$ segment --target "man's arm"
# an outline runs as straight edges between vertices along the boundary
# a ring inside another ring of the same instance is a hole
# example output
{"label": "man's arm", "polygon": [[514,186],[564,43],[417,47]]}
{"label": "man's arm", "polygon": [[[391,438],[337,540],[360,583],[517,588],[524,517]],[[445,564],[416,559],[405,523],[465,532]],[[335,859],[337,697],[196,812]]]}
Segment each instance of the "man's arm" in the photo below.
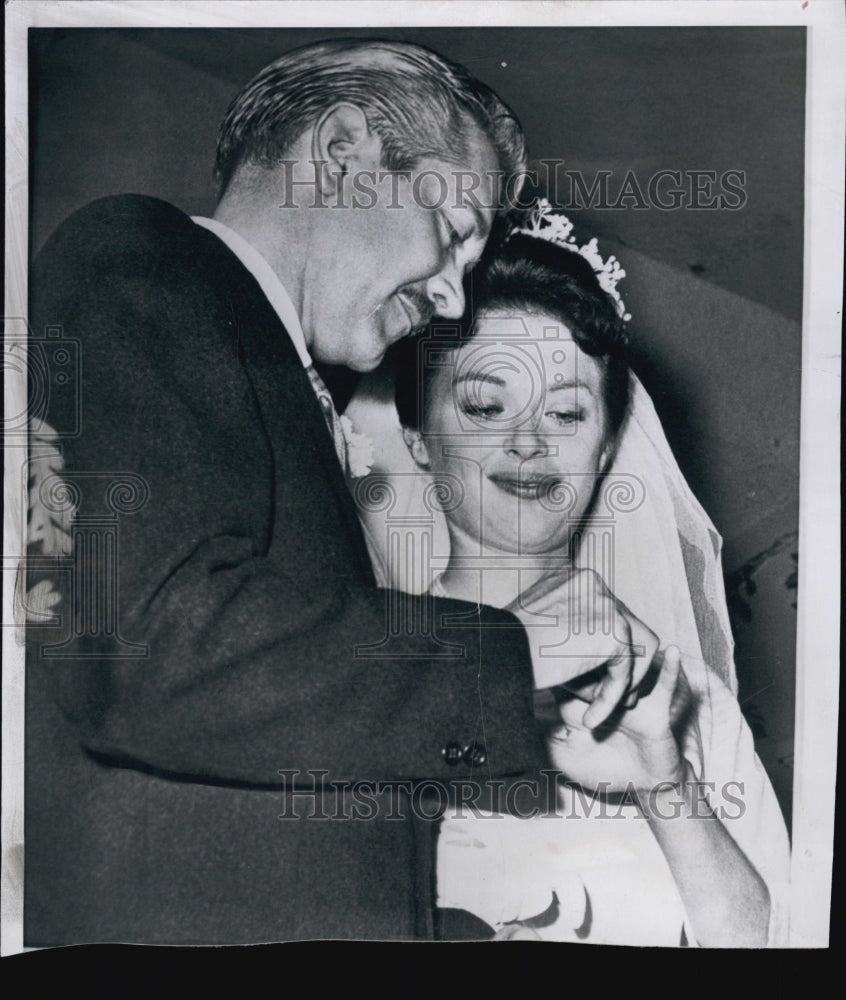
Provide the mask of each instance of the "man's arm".
{"label": "man's arm", "polygon": [[[339,496],[326,495],[331,481],[313,436],[324,431],[281,386],[278,402],[289,438],[270,432],[245,364],[243,331],[262,320],[225,273],[210,275],[203,261],[169,245],[167,229],[140,225],[131,205],[123,213],[94,208],[59,231],[34,269],[32,326],[57,324],[82,343],[81,435],[65,442],[68,478],[85,471],[130,472],[143,478],[150,494],[145,507],[120,519],[118,581],[120,637],[147,646],[146,657],[97,660],[99,638],[82,636],[77,645],[78,659],[42,659],[64,711],[76,720],[87,748],[125,761],[202,778],[278,784],[278,769],[304,766],[329,769],[331,778],[454,777],[475,772],[517,773],[539,763],[531,703],[532,674],[525,635],[512,615],[455,602],[407,598],[412,627],[389,617],[387,597],[344,564],[351,548],[340,527]],[[97,556],[78,552],[77,566],[97,574]],[[362,655],[361,647],[383,641],[376,655]],[[456,627],[443,627],[444,613],[463,619]],[[303,379],[280,365],[279,378]],[[463,754],[444,757],[443,748],[459,746]]]}

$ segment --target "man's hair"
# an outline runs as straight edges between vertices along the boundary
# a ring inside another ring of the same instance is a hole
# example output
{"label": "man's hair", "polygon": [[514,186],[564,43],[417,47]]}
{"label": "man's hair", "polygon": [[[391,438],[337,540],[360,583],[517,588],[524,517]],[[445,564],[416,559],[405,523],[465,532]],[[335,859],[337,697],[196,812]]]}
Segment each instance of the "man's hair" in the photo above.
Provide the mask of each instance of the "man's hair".
{"label": "man's hair", "polygon": [[[220,127],[215,172],[221,198],[239,166],[249,163],[269,170],[284,160],[293,143],[327,110],[339,102],[354,104],[364,112],[369,126],[381,139],[384,170],[392,171],[412,170],[423,158],[432,157],[459,165],[467,160],[474,124],[491,143],[506,179],[524,172],[526,152],[523,133],[517,118],[492,90],[471,76],[467,70],[422,46],[390,41],[355,39],[326,41],[292,50],[262,70],[233,101]],[[509,185],[500,184],[501,193]]]}
{"label": "man's hair", "polygon": [[602,289],[591,265],[578,253],[529,235],[515,234],[505,241],[493,236],[480,263],[465,279],[466,312],[451,329],[440,319],[419,336],[399,341],[389,352],[394,368],[396,405],[402,426],[420,430],[425,414],[427,385],[438,369],[426,365],[427,346],[434,346],[438,352],[457,350],[476,337],[478,318],[513,313],[548,315],[565,324],[579,348],[598,362],[603,374],[603,399],[608,420],[607,431],[609,438],[617,436],[629,404],[629,368],[625,359],[626,331],[612,298]]}

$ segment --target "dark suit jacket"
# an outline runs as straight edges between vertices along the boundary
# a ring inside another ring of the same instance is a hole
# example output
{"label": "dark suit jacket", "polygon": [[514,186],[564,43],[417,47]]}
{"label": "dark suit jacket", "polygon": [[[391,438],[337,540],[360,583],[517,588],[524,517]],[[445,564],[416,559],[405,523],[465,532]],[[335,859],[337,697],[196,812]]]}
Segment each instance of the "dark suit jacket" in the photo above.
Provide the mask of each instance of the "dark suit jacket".
{"label": "dark suit jacket", "polygon": [[[412,799],[423,808],[416,780],[521,773],[540,762],[531,704],[531,666],[524,634],[510,614],[451,601],[435,601],[431,634],[424,598],[408,598],[402,623],[387,613],[389,594],[374,583],[358,519],[318,405],[287,333],[251,275],[218,239],[168,204],[138,195],[96,201],[62,225],[40,255],[31,274],[30,326],[35,341],[48,334],[79,342],[79,378],[57,379],[47,357],[47,421],[61,434],[66,480],[79,490],[73,571],[64,575],[61,634],[33,634],[28,660],[27,713],[25,937],[27,945],[113,941],[181,943],[264,942],[318,937],[398,938],[431,935],[431,827],[412,817]],[[317,780],[308,769],[326,772],[323,782],[398,781],[384,790],[291,796],[286,781],[308,791]],[[485,752],[457,760],[441,750],[484,742]]]}

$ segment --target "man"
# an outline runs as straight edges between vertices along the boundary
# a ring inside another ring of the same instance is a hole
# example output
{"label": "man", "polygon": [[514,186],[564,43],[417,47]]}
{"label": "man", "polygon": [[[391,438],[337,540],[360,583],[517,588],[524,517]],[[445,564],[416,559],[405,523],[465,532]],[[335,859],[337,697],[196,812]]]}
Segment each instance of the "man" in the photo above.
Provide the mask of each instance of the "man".
{"label": "man", "polygon": [[[29,660],[27,702],[25,939],[29,946],[83,942],[240,943],[323,937],[390,938],[434,935],[430,836],[419,781],[521,774],[540,764],[531,700],[533,684],[555,685],[601,662],[594,656],[542,659],[512,615],[455,601],[406,600],[400,624],[389,592],[376,589],[348,486],[350,470],[341,425],[313,362],[366,371],[377,366],[388,346],[435,316],[462,314],[462,276],[479,258],[508,179],[523,166],[523,140],[515,118],[488,89],[433,53],[407,44],[327,42],[290,53],[263,71],[235,100],[221,128],[217,166],[222,195],[213,219],[191,219],[164,202],[132,195],[93,203],[60,226],[32,269],[30,323],[35,334],[57,327],[81,344],[79,396],[54,388],[44,411],[33,413],[36,442],[69,426],[78,405],[80,433],[62,439],[62,480],[73,495],[73,571],[63,590],[64,641],[39,642]],[[609,710],[638,677],[623,650],[597,700]]]}

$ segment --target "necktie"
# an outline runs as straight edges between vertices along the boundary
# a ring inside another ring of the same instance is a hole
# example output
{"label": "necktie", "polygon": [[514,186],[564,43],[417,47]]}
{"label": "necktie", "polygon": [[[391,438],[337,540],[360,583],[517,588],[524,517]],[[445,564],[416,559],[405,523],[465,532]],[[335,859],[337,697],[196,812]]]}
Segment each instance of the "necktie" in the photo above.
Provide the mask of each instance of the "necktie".
{"label": "necktie", "polygon": [[346,476],[349,476],[349,469],[347,445],[341,422],[328,389],[314,367],[309,365],[306,370],[321,409],[329,431],[333,438],[338,459]]}

